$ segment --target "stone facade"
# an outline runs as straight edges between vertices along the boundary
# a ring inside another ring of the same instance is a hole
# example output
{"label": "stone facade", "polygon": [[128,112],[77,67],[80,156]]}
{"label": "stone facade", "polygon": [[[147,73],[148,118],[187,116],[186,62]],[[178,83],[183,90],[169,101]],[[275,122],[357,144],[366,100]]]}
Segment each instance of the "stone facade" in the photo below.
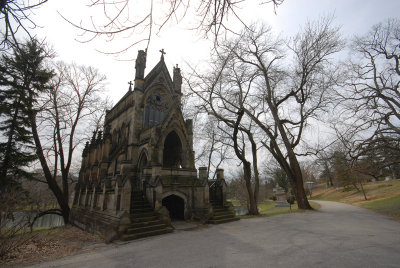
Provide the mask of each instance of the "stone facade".
{"label": "stone facade", "polygon": [[[128,216],[135,217],[131,213],[131,203],[135,194],[143,194],[156,212],[166,207],[171,217],[179,219],[197,219],[205,221],[212,215],[212,208],[209,198],[209,186],[206,174],[206,169],[200,167],[199,178],[194,163],[192,120],[184,120],[181,110],[181,95],[182,79],[179,67],[173,67],[173,80],[170,75],[165,64],[163,54],[158,64],[144,77],[144,73],[146,65],[146,51],[139,51],[135,67],[136,68],[134,89],[131,82],[128,91],[112,109],[107,111],[104,124],[104,132],[94,133],[91,141],[87,143],[82,155],[82,163],[71,214],[71,222],[81,228],[95,232],[104,233],[111,229],[118,233],[118,227]],[[223,181],[223,172],[219,171],[218,179]]]}

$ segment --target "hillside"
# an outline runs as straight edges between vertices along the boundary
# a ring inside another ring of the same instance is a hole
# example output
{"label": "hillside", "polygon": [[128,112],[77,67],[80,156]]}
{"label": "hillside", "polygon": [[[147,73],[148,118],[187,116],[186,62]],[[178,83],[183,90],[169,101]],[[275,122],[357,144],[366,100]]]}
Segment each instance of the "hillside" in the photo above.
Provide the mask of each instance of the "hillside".
{"label": "hillside", "polygon": [[336,201],[355,205],[371,209],[381,213],[393,216],[400,219],[400,180],[369,182],[364,185],[364,189],[368,200],[366,201],[362,193],[357,191],[354,187],[345,188],[341,187],[337,188],[333,187],[326,189],[325,184],[316,185],[313,190],[311,199],[318,200]]}

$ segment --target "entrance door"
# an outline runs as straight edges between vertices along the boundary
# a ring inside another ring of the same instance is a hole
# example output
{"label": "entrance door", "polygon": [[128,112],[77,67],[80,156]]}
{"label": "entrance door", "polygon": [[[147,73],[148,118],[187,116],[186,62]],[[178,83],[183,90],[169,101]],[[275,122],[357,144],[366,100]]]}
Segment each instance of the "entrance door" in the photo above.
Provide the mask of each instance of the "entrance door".
{"label": "entrance door", "polygon": [[162,200],[162,205],[166,207],[168,209],[170,216],[171,220],[184,220],[184,200],[181,198],[175,195],[171,195],[166,197]]}
{"label": "entrance door", "polygon": [[209,187],[209,192],[210,202],[216,207],[222,207],[223,205],[223,195],[222,186],[218,181],[214,181]]}

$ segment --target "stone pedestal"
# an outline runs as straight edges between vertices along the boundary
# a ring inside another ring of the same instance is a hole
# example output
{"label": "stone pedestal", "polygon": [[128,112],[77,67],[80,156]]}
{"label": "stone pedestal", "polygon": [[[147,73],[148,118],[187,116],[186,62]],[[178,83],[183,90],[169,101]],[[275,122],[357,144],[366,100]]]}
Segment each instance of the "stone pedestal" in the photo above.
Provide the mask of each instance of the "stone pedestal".
{"label": "stone pedestal", "polygon": [[286,195],[286,194],[283,188],[282,188],[277,185],[275,189],[274,187],[274,191],[277,198],[276,202],[275,207],[288,207],[291,205],[287,202]]}

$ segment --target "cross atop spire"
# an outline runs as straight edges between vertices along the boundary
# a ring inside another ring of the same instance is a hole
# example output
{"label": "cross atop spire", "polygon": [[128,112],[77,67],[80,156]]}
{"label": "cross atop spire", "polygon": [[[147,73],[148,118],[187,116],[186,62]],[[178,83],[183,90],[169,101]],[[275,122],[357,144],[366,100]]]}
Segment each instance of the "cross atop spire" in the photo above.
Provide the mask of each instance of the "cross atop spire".
{"label": "cross atop spire", "polygon": [[161,60],[164,60],[164,54],[165,54],[167,53],[163,50],[165,49],[162,49],[158,51],[161,52]]}

